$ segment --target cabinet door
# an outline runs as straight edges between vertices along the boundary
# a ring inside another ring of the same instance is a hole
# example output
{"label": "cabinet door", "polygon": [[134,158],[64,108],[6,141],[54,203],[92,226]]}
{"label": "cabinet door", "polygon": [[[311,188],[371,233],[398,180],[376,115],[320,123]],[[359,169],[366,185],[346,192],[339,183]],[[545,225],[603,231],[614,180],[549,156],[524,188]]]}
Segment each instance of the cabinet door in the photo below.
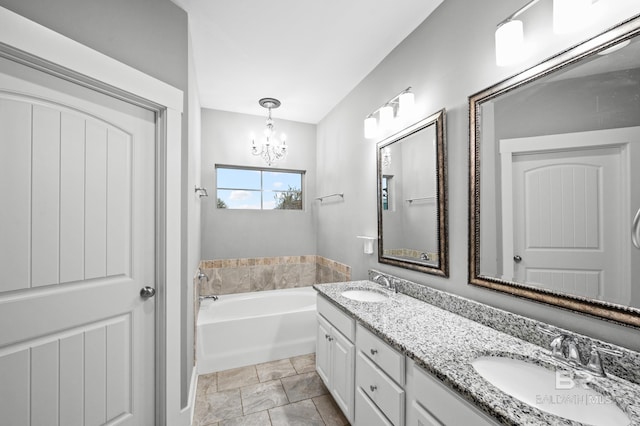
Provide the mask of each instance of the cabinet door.
{"label": "cabinet door", "polygon": [[393,426],[359,386],[356,389],[356,413],[355,424],[357,426]]}
{"label": "cabinet door", "polygon": [[330,390],[333,395],[336,402],[340,407],[349,421],[353,422],[354,402],[354,380],[355,346],[349,340],[333,328],[332,333],[331,363],[332,369]]}
{"label": "cabinet door", "polygon": [[316,356],[316,370],[318,374],[324,382],[327,387],[330,388],[330,383],[331,343],[329,339],[330,335],[331,327],[327,321],[322,317],[318,316]]}
{"label": "cabinet door", "polygon": [[412,409],[414,414],[415,419],[415,423],[408,426],[442,426],[442,424],[436,419],[417,402],[415,400],[412,405]]}

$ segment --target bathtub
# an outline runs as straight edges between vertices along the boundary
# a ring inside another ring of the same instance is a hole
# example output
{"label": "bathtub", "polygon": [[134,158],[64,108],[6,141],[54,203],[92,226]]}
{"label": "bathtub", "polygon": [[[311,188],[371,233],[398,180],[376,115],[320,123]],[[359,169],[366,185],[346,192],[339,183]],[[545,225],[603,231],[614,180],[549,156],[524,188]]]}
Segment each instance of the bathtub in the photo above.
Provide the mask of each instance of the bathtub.
{"label": "bathtub", "polygon": [[201,304],[197,320],[197,365],[198,375],[315,352],[316,321],[316,291],[311,287],[221,295],[217,301],[204,300]]}

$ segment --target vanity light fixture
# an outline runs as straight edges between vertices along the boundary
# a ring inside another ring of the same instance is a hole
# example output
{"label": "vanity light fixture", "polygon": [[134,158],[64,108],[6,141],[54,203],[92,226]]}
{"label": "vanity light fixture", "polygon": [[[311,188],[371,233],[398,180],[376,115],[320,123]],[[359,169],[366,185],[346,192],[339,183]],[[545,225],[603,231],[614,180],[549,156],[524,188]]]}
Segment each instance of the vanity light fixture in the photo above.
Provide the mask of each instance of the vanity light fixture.
{"label": "vanity light fixture", "polygon": [[364,123],[364,137],[368,139],[372,139],[378,136],[379,129],[387,130],[391,128],[395,117],[408,116],[413,111],[414,101],[414,95],[411,91],[411,87],[408,87],[375,110],[366,116]]}
{"label": "vanity light fixture", "polygon": [[584,27],[588,20],[592,4],[592,0],[554,0],[553,5],[553,30],[555,34],[566,34]]}
{"label": "vanity light fixture", "polygon": [[[538,0],[531,0],[519,9],[497,25],[495,34],[496,64],[499,66],[508,66],[519,62],[525,58],[527,53],[524,41],[524,29],[523,22],[515,18],[540,1]],[[587,23],[593,0],[553,0],[553,29],[554,33],[559,34],[567,33],[579,29]]]}
{"label": "vanity light fixture", "polygon": [[523,24],[521,20],[510,19],[499,24],[496,30],[495,35],[496,61],[498,66],[507,66],[519,62],[524,56],[525,47],[524,42]]}
{"label": "vanity light fixture", "polygon": [[281,105],[280,101],[274,98],[263,98],[259,100],[259,104],[263,107],[268,109],[268,117],[266,121],[266,126],[263,132],[266,139],[262,144],[259,150],[256,144],[254,135],[251,136],[252,141],[251,148],[252,155],[261,156],[266,163],[270,166],[274,164],[276,161],[284,159],[287,155],[286,136],[283,132],[279,140],[274,129],[274,120],[272,119],[271,110],[277,108]]}

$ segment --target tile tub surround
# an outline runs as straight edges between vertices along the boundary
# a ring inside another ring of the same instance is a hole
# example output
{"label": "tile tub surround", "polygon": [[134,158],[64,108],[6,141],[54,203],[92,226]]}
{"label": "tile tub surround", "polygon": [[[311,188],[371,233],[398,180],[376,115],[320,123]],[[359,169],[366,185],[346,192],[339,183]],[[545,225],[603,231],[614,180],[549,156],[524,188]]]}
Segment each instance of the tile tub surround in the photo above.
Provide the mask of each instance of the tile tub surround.
{"label": "tile tub surround", "polygon": [[303,256],[287,256],[263,258],[252,258],[211,260],[201,261],[200,268],[207,278],[200,283],[200,295],[217,295],[310,286],[317,283],[327,283],[349,281],[352,269],[347,265],[317,255],[305,255]]}
{"label": "tile tub surround", "polygon": [[[340,296],[344,290],[354,288],[370,288],[381,289],[380,285],[364,280],[341,283],[313,285],[317,291],[339,308],[356,318],[364,326],[392,346],[406,355],[469,401],[503,424],[518,425],[579,424],[538,410],[507,395],[486,381],[475,371],[470,363],[477,357],[489,355],[505,356],[522,359],[549,367],[557,364],[550,356],[547,349],[446,310],[402,293],[410,288],[404,280],[401,284],[398,293],[389,292],[388,300],[373,303],[359,302]],[[640,424],[640,385],[615,377],[593,378],[589,382],[590,387],[599,390],[619,403],[620,407],[630,415],[632,424]],[[509,315],[501,321],[514,320]],[[448,297],[438,294],[443,301]],[[640,369],[640,364],[635,364],[635,370]],[[498,317],[501,312],[493,312]]]}

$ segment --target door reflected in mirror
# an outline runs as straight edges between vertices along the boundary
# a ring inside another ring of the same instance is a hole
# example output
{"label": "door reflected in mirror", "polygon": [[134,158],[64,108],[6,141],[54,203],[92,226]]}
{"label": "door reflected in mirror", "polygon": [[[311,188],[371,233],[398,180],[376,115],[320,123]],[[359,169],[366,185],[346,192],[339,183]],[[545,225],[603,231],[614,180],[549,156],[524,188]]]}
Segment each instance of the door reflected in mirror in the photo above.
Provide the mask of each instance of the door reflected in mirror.
{"label": "door reflected in mirror", "polygon": [[446,184],[444,127],[445,111],[443,110],[378,143],[378,194],[379,262],[448,277],[447,231],[445,185]]}
{"label": "door reflected in mirror", "polygon": [[472,283],[640,326],[640,249],[633,244],[633,237],[638,231],[634,218],[640,210],[640,41],[640,18],[635,18],[548,61],[470,97],[471,139],[470,277]]}

